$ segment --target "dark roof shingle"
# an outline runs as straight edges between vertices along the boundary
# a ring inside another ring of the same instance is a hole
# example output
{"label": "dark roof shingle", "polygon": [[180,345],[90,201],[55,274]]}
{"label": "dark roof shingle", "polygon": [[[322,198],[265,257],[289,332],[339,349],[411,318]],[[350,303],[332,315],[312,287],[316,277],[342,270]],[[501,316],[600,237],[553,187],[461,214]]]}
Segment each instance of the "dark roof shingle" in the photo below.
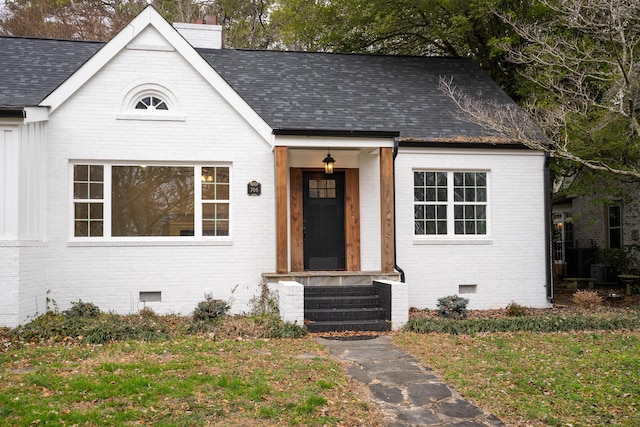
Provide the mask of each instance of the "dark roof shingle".
{"label": "dark roof shingle", "polygon": [[203,57],[254,109],[273,129],[285,129],[367,131],[399,131],[401,136],[422,139],[475,138],[487,135],[486,131],[471,123],[455,119],[450,112],[456,108],[450,98],[437,88],[440,77],[453,78],[453,84],[470,95],[505,103],[512,102],[491,78],[473,60],[465,58],[388,56],[297,52],[197,49]]}
{"label": "dark roof shingle", "polygon": [[21,107],[36,106],[71,75],[96,52],[102,47],[105,43],[95,42],[72,41],[2,36],[0,42],[0,107]]}
{"label": "dark roof shingle", "polygon": [[[453,78],[453,84],[468,94],[503,103],[513,102],[472,59],[460,58],[390,56],[273,51],[196,49],[200,54],[274,130],[399,133],[401,137],[419,140],[479,140],[488,136],[487,131],[471,123],[455,119],[451,112],[456,108],[448,96],[437,88],[440,77]],[[105,43],[0,36],[0,108],[36,106],[102,47]]]}

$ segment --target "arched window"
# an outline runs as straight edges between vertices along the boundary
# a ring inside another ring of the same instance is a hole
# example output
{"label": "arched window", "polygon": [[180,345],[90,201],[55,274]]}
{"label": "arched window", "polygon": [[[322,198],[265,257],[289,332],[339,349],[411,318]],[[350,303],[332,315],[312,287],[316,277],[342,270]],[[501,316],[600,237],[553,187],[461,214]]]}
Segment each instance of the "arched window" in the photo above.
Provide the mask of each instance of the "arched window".
{"label": "arched window", "polygon": [[177,98],[168,87],[154,82],[150,82],[143,80],[139,80],[132,83],[126,90],[123,95],[120,113],[116,115],[116,119],[123,120],[166,121],[185,121],[186,117]]}
{"label": "arched window", "polygon": [[148,96],[144,96],[136,103],[135,108],[137,110],[169,110],[167,104],[164,100],[159,97],[152,95]]}

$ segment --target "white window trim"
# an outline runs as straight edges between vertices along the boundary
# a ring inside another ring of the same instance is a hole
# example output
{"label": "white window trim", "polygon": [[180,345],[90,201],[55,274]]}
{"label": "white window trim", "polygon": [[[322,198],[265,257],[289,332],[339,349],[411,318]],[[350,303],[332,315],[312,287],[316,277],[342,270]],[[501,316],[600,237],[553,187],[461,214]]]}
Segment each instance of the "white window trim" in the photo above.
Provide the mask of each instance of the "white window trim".
{"label": "white window trim", "polygon": [[[153,246],[165,244],[172,245],[196,245],[200,244],[217,245],[232,245],[233,220],[232,181],[232,165],[228,162],[128,162],[71,160],[69,164],[69,223],[69,246]],[[142,164],[148,166],[183,167],[193,167],[194,173],[194,195],[194,236],[111,236],[112,213],[112,166],[138,166]],[[103,237],[75,237],[74,182],[74,165],[97,165],[104,166],[103,226]],[[202,168],[213,166],[229,168],[229,236],[202,236],[202,190],[201,185],[196,185],[201,182]]]}
{"label": "white window trim", "polygon": [[[411,226],[414,245],[493,245],[493,240],[491,230],[491,171],[488,169],[467,169],[415,168],[411,170],[412,217]],[[415,234],[415,228],[413,212],[416,204],[413,200],[414,182],[414,172],[447,172],[447,230],[448,234],[442,235],[419,235]],[[480,173],[486,173],[486,186],[487,192],[486,211],[486,234],[481,235],[455,234],[454,215],[454,206],[456,205],[454,195],[453,174],[458,172],[463,173],[467,172]]]}
{"label": "white window trim", "polygon": [[[129,88],[123,98],[120,114],[116,114],[116,120],[162,121],[186,121],[186,115],[182,112],[181,107],[176,96],[168,89],[160,84],[145,82],[144,83],[136,84]],[[134,108],[140,100],[148,96],[153,96],[163,100],[169,110],[138,110]]]}

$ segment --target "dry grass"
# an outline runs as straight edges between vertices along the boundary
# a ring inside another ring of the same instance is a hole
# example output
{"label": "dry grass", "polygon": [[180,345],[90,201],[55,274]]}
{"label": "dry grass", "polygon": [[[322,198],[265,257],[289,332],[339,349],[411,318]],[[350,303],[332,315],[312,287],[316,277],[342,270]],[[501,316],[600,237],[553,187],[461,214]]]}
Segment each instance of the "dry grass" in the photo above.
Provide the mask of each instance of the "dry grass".
{"label": "dry grass", "polygon": [[603,303],[603,298],[597,291],[589,290],[579,290],[574,293],[572,297],[572,301],[574,304],[576,306],[583,309],[593,309],[597,308],[602,307]]}

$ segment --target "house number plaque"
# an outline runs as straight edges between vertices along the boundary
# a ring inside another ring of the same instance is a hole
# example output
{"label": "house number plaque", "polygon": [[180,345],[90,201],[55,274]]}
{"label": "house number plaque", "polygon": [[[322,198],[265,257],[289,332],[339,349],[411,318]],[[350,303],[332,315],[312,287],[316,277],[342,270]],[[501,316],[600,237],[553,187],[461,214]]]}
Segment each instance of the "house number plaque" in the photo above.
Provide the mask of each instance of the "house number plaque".
{"label": "house number plaque", "polygon": [[261,194],[261,183],[260,183],[256,181],[252,181],[247,184],[247,194],[250,196],[260,196]]}

